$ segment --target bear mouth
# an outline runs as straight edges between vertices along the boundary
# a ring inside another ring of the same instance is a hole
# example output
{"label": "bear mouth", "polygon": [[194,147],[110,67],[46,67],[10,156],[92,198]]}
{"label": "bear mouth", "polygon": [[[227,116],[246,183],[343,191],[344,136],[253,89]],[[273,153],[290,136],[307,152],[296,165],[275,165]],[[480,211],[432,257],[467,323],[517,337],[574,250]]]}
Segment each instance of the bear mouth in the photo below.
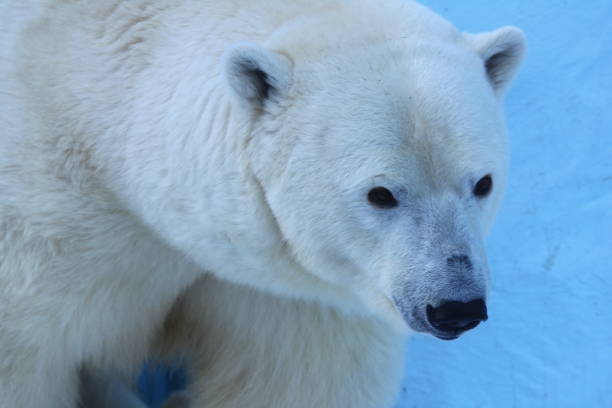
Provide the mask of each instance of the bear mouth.
{"label": "bear mouth", "polygon": [[438,329],[428,322],[425,313],[419,313],[418,309],[415,307],[408,317],[404,318],[411,329],[417,332],[426,333],[430,334],[439,339],[449,341],[458,339],[466,330],[458,330],[446,331]]}

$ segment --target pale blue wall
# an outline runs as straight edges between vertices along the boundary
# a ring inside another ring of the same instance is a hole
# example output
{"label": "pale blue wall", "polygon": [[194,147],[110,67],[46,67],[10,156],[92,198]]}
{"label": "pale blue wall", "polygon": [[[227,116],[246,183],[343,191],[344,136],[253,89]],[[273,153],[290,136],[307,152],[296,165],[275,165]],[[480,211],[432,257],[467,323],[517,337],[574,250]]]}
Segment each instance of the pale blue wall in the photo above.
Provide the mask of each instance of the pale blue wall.
{"label": "pale blue wall", "polygon": [[425,4],[452,21],[462,30],[473,32],[485,31],[507,24],[517,25],[525,30],[529,40],[528,58],[507,100],[512,156],[510,181],[505,203],[488,244],[493,286],[489,307],[490,321],[455,342],[443,342],[420,334],[409,341],[406,378],[398,407],[462,407],[551,407],[612,407],[612,0],[531,1],[527,0],[423,0]]}

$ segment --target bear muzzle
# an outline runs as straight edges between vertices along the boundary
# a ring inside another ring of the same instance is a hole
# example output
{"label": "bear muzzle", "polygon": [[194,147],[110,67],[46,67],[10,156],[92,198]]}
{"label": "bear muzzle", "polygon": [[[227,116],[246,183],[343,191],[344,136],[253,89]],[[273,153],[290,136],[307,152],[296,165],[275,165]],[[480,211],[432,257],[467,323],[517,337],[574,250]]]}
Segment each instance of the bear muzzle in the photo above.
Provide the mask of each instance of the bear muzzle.
{"label": "bear muzzle", "polygon": [[401,315],[406,324],[413,330],[419,332],[427,332],[441,339],[450,340],[458,338],[461,334],[476,327],[482,322],[488,319],[486,303],[487,284],[486,271],[484,267],[475,267],[467,256],[452,256],[444,259],[444,263],[439,267],[425,270],[422,274],[409,275],[405,274],[394,282],[392,290],[392,296],[396,309]]}

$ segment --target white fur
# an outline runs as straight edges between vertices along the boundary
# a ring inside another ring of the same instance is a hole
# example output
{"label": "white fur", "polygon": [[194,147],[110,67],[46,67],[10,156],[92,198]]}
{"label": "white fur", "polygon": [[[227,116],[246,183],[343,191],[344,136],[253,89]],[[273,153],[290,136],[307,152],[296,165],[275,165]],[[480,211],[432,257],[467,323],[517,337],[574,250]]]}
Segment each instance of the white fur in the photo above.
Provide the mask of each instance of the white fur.
{"label": "white fur", "polygon": [[[448,23],[414,2],[396,0],[220,1],[137,0],[63,1],[5,0],[0,7],[0,375],[1,407],[74,407],[80,367],[130,373],[157,347],[191,357],[194,407],[292,407],[367,408],[391,406],[401,376],[402,344],[408,328],[396,304],[397,296],[414,307],[449,297],[485,296],[488,274],[482,241],[501,199],[506,171],[506,141],[499,99],[516,70],[524,49],[522,33],[512,28],[477,36],[460,34]],[[444,278],[443,261],[455,251],[469,251],[475,265],[464,287]],[[380,184],[392,189],[402,205],[392,211],[374,209],[365,198],[369,189]],[[491,197],[479,201],[470,196],[474,182],[487,173],[494,175],[495,187]],[[495,56],[492,72],[485,72],[485,61]],[[264,84],[253,69],[266,72]]]}

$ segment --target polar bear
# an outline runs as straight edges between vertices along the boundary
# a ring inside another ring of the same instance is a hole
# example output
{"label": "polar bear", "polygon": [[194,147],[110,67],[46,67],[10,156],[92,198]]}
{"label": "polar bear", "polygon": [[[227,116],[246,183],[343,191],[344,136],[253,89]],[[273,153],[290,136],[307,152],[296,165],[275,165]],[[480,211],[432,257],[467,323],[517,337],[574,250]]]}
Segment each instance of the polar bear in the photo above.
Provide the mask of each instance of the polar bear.
{"label": "polar bear", "polygon": [[189,368],[191,407],[378,408],[392,406],[401,376],[405,337],[414,330],[451,340],[485,320],[489,274],[483,244],[503,194],[508,161],[502,98],[522,59],[525,41],[520,29],[508,27],[477,35],[465,34],[418,3],[406,0],[225,0],[100,0],[95,2],[51,0],[5,0],[0,7],[0,363],[0,399],[2,407],[59,408],[103,404],[95,399],[79,402],[80,380],[105,373],[129,379],[146,357],[180,358]]}

